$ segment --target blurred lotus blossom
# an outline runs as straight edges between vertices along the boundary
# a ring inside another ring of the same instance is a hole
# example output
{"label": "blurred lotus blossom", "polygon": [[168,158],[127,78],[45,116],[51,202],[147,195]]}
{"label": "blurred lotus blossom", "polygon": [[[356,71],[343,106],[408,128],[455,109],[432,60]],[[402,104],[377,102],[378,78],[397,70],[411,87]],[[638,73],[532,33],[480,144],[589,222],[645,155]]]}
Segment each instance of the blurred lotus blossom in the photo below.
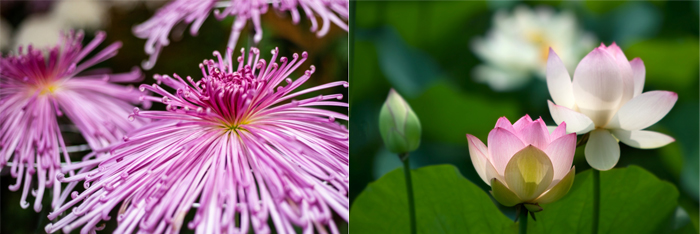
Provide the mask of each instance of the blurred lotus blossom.
{"label": "blurred lotus blossom", "polygon": [[0,18],[0,50],[1,50],[9,46],[12,33],[12,27],[2,18]]}
{"label": "blurred lotus blossom", "polygon": [[[308,80],[315,70],[314,65],[296,80],[288,78],[307,58],[307,54],[295,54],[291,60],[283,56],[277,64],[279,53],[276,48],[269,62],[260,58],[259,50],[253,47],[246,56],[242,49],[241,56],[234,60],[230,48],[224,58],[215,51],[216,60],[205,60],[200,66],[203,78],[195,82],[191,77],[156,75],[157,84],[140,86],[141,91],[149,90],[162,96],[146,98],[167,105],[166,111],[142,111],[135,109],[131,118],[144,118],[158,120],[131,133],[112,149],[110,156],[81,161],[81,172],[68,178],[60,177],[60,181],[74,184],[85,180],[86,189],[83,193],[71,192],[73,200],[49,214],[49,219],[54,219],[64,212],[70,212],[45,229],[50,233],[61,229],[67,233],[81,225],[83,234],[99,228],[98,222],[111,219],[106,215],[120,204],[115,233],[132,233],[136,230],[145,233],[179,232],[190,209],[196,207],[194,218],[186,226],[200,233],[270,233],[273,225],[276,233],[296,233],[294,226],[300,227],[306,233],[339,233],[333,216],[349,221],[349,201],[347,195],[349,185],[348,130],[334,120],[338,119],[349,120],[346,115],[314,107],[323,106],[347,107],[348,103],[336,101],[342,99],[342,94],[321,95],[300,100],[294,98],[323,89],[340,86],[349,87],[346,81],[338,81],[294,92]],[[161,83],[177,91],[172,94],[161,87]]]}
{"label": "blurred lotus blossom", "polygon": [[26,48],[26,53],[21,46],[16,54],[10,54],[0,58],[0,157],[0,168],[12,163],[10,173],[16,179],[16,183],[8,187],[13,191],[23,188],[20,204],[24,208],[30,206],[26,199],[30,189],[35,197],[34,208],[38,213],[42,208],[42,198],[46,188],[53,188],[52,207],[59,206],[64,198],[59,198],[61,187],[55,175],[66,171],[72,175],[73,171],[61,166],[62,161],[70,163],[66,145],[59,126],[59,118],[65,116],[75,125],[91,148],[97,150],[107,146],[111,143],[120,141],[125,133],[147,122],[143,120],[128,122],[127,117],[134,104],[139,102],[140,93],[135,88],[117,85],[112,82],[138,82],[144,77],[136,67],[132,72],[119,74],[110,74],[100,70],[84,72],[92,66],[116,55],[121,43],[115,42],[88,59],[85,58],[106,38],[105,33],[101,32],[84,48],[81,44],[83,37],[83,32],[71,33],[61,36],[59,44],[42,50],[30,45]]}
{"label": "blurred lotus blossom", "polygon": [[505,206],[513,206],[519,204],[525,204],[530,211],[541,211],[539,205],[557,201],[567,193],[573,183],[575,170],[572,166],[576,145],[576,133],[566,134],[566,126],[564,122],[550,134],[545,124],[540,117],[535,122],[527,114],[513,124],[505,117],[499,118],[494,129],[488,135],[488,147],[480,140],[473,135],[467,134],[469,149],[471,160],[478,174],[492,189],[492,194],[497,201]]}
{"label": "blurred lotus blossom", "polygon": [[[294,0],[290,1],[276,0],[226,0],[222,1],[214,0],[174,0],[158,10],[152,18],[145,22],[134,27],[133,31],[136,36],[147,40],[144,51],[151,57],[143,63],[143,69],[150,69],[154,66],[161,49],[169,44],[168,37],[175,26],[181,22],[191,24],[190,33],[195,36],[203,23],[212,11],[218,20],[222,20],[230,16],[235,16],[227,47],[235,48],[240,35],[248,20],[252,21],[255,34],[253,39],[256,45],[262,38],[261,15],[266,13],[270,7],[279,12],[287,11],[291,14],[292,20],[296,25],[300,20],[300,12],[297,8],[301,8],[311,23],[311,31],[316,32],[319,37],[324,36],[329,30],[332,23],[347,31],[349,26],[343,21],[348,19],[349,13],[349,5],[348,0]],[[322,23],[317,22],[317,16],[321,18]]]}
{"label": "blurred lotus blossom", "polygon": [[521,6],[516,8],[512,14],[500,10],[494,15],[492,28],[484,38],[478,38],[473,41],[472,48],[475,54],[486,63],[479,65],[473,71],[474,78],[477,82],[486,83],[495,91],[508,91],[519,88],[528,83],[533,75],[544,80],[546,68],[548,51],[550,47],[555,48],[566,61],[565,67],[573,68],[575,64],[584,54],[594,46],[594,36],[580,29],[575,16],[569,12],[556,13],[553,9],[542,7],[533,10],[527,7]]}
{"label": "blurred lotus blossom", "polygon": [[105,1],[93,0],[61,0],[53,3],[48,13],[44,14],[32,14],[20,23],[15,34],[13,43],[15,48],[21,45],[31,44],[35,47],[45,47],[55,45],[59,40],[59,36],[63,31],[74,29],[94,30],[101,29],[108,21],[107,6]]}
{"label": "blurred lotus blossom", "polygon": [[645,149],[658,148],[675,141],[672,137],[657,132],[642,130],[658,122],[671,110],[678,98],[676,93],[668,91],[649,91],[642,94],[645,78],[645,69],[643,61],[638,57],[629,62],[621,49],[614,43],[607,47],[602,44],[582,59],[576,68],[572,81],[568,71],[555,51],[550,48],[547,70],[547,84],[553,101],[548,101],[550,113],[557,124],[567,122],[567,131],[582,134],[591,133],[585,149],[586,160],[594,168],[600,170],[609,170],[617,164],[620,154],[619,141],[636,148]]}

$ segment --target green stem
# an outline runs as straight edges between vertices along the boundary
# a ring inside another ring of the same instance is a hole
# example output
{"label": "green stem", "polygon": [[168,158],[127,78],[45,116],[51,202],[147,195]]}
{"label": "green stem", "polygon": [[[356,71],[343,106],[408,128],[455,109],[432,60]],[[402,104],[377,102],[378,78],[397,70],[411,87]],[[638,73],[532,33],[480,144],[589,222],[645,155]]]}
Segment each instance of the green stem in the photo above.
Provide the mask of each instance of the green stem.
{"label": "green stem", "polygon": [[526,234],[527,232],[528,213],[528,209],[524,207],[524,204],[520,209],[519,226],[519,234]]}
{"label": "green stem", "polygon": [[599,223],[600,203],[600,171],[594,169],[593,172],[593,184],[594,182],[593,189],[593,215],[592,232],[593,234],[597,234],[598,232]]}
{"label": "green stem", "polygon": [[576,148],[577,148],[586,144],[589,138],[590,134],[591,133],[588,133],[584,134],[578,142],[577,141]]}
{"label": "green stem", "polygon": [[406,184],[408,200],[409,209],[410,225],[411,234],[417,234],[416,222],[415,209],[412,184],[411,178],[409,158],[408,153],[404,153],[399,155],[402,161],[404,166],[404,172]]}

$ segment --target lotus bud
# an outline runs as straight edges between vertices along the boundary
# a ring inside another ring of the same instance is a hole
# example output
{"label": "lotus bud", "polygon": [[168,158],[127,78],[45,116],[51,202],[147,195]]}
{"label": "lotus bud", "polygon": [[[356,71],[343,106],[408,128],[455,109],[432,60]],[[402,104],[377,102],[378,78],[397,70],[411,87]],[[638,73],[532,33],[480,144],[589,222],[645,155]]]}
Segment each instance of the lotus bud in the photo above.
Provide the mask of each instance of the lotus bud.
{"label": "lotus bud", "polygon": [[379,119],[379,127],[381,135],[387,149],[391,152],[401,154],[410,152],[416,150],[420,144],[421,132],[421,125],[419,119],[408,104],[396,91],[392,89],[381,109]]}

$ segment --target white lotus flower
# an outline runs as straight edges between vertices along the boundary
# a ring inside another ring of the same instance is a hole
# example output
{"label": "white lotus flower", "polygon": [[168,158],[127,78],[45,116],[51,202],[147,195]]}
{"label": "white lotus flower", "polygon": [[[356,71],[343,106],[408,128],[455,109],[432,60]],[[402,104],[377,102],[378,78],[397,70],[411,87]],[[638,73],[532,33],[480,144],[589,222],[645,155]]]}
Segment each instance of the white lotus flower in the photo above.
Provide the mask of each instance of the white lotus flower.
{"label": "white lotus flower", "polygon": [[544,79],[546,69],[548,50],[551,47],[556,49],[568,64],[564,64],[569,68],[573,68],[578,60],[589,50],[595,46],[595,39],[591,34],[583,32],[578,26],[575,16],[569,12],[556,13],[553,9],[541,7],[534,10],[523,6],[515,9],[513,13],[509,14],[504,11],[499,11],[494,15],[492,28],[484,38],[479,38],[473,41],[472,48],[475,54],[486,63],[476,67],[473,72],[474,79],[478,82],[486,83],[495,91],[506,91],[519,88],[526,84],[533,75]]}
{"label": "white lotus flower", "polygon": [[0,49],[2,49],[10,45],[10,37],[11,36],[12,30],[11,26],[2,18],[0,18]]}
{"label": "white lotus flower", "polygon": [[14,50],[20,45],[26,45],[31,44],[36,47],[45,47],[55,45],[59,40],[59,36],[62,32],[81,29],[92,30],[103,28],[109,20],[108,7],[104,1],[94,0],[62,0],[55,3],[48,14],[35,14],[22,21],[14,35],[13,45]]}
{"label": "white lotus flower", "polygon": [[676,93],[668,91],[651,91],[642,93],[645,77],[645,68],[642,60],[638,58],[628,61],[621,49],[614,43],[608,47],[603,44],[584,57],[577,66],[572,80],[560,57],[550,48],[546,75],[548,88],[553,101],[548,101],[550,112],[556,123],[566,122],[568,131],[580,134],[591,133],[585,149],[586,160],[594,168],[600,170],[609,170],[615,166],[620,156],[619,140],[634,148],[649,149],[661,147],[675,141],[672,137],[656,132],[643,130],[662,119],[672,108],[678,98]]}

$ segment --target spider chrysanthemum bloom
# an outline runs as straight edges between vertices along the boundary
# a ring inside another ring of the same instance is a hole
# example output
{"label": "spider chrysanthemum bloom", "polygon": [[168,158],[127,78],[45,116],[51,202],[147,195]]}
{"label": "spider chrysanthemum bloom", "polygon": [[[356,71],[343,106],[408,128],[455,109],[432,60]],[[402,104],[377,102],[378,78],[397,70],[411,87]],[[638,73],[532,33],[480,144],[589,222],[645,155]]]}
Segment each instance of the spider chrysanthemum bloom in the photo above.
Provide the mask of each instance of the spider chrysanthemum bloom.
{"label": "spider chrysanthemum bloom", "polygon": [[184,223],[186,214],[196,206],[194,218],[185,224],[199,233],[269,233],[274,228],[277,233],[294,233],[294,226],[301,227],[305,232],[338,233],[333,213],[348,222],[349,204],[347,193],[349,186],[348,129],[334,120],[349,118],[345,115],[313,106],[348,108],[348,103],[336,101],[342,99],[342,94],[324,95],[298,100],[292,100],[300,95],[337,86],[349,86],[346,81],[338,81],[293,92],[308,80],[315,69],[312,65],[300,78],[293,81],[288,76],[303,63],[308,54],[294,55],[291,61],[284,57],[275,63],[279,51],[275,50],[269,63],[259,57],[259,51],[253,47],[247,56],[237,57],[238,66],[234,67],[231,58],[232,50],[228,50],[225,60],[216,52],[217,60],[205,60],[201,66],[203,78],[196,82],[190,77],[183,79],[177,75],[155,77],[158,82],[178,91],[170,93],[157,84],[140,86],[141,90],[149,90],[163,97],[150,100],[159,100],[168,106],[166,111],[134,111],[134,117],[158,120],[129,134],[124,143],[115,146],[111,151],[111,156],[84,161],[82,173],[60,180],[73,183],[84,180],[88,187],[83,193],[72,192],[73,199],[50,214],[49,218],[54,219],[64,212],[69,211],[63,218],[45,228],[48,233],[62,229],[65,233],[81,226],[84,233],[94,229],[100,220],[107,220],[109,212],[120,204],[116,233],[132,233],[137,229],[145,233],[177,233]]}
{"label": "spider chrysanthemum bloom", "polygon": [[[116,55],[121,43],[115,42],[88,59],[84,59],[105,39],[105,33],[99,32],[88,45],[82,47],[83,32],[69,32],[62,37],[57,46],[41,50],[28,45],[26,52],[19,46],[18,53],[0,57],[0,157],[0,168],[11,164],[10,174],[16,179],[16,184],[8,186],[14,192],[22,187],[21,206],[26,209],[30,204],[26,201],[30,188],[35,197],[34,208],[38,213],[42,207],[42,198],[46,188],[53,188],[52,206],[58,206],[65,198],[59,198],[61,187],[56,179],[56,174],[62,171],[61,162],[70,163],[65,142],[59,126],[59,120],[63,115],[76,126],[91,149],[100,149],[112,143],[121,141],[125,133],[143,124],[145,120],[129,122],[127,118],[142,94],[132,87],[117,85],[111,82],[133,82],[141,80],[143,76],[138,69],[122,74],[109,74],[99,70],[80,73],[92,66]],[[32,188],[32,182],[37,186]]]}
{"label": "spider chrysanthemum bloom", "polygon": [[[252,21],[255,32],[254,41],[256,45],[262,38],[261,15],[265,14],[270,7],[279,12],[290,12],[293,23],[297,24],[300,20],[299,7],[311,22],[311,31],[316,33],[319,37],[327,34],[332,23],[347,31],[349,26],[345,23],[349,16],[349,0],[344,0],[174,0],[157,11],[154,16],[147,21],[134,27],[133,31],[136,36],[147,40],[144,51],[151,57],[141,65],[147,70],[153,67],[162,48],[170,43],[168,37],[175,26],[181,22],[191,24],[190,33],[195,36],[203,23],[212,11],[218,20],[231,16],[235,16],[227,48],[235,48],[239,37],[247,22]],[[317,22],[317,17],[321,18],[321,23]]]}

